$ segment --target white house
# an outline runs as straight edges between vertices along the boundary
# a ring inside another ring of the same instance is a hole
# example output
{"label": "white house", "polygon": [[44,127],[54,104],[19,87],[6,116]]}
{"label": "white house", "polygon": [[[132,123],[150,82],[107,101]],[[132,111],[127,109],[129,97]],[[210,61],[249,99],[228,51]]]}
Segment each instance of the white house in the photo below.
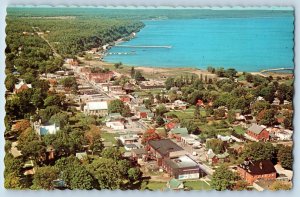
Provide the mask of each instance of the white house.
{"label": "white house", "polygon": [[35,130],[38,135],[54,134],[56,134],[60,129],[61,128],[55,125],[57,124],[46,125],[42,125],[38,123],[35,123],[34,126]]}
{"label": "white house", "polygon": [[275,136],[279,138],[279,140],[286,141],[292,140],[293,131],[291,130],[287,130],[288,129],[278,132],[275,133]]}
{"label": "white house", "polygon": [[104,116],[108,115],[108,106],[107,101],[96,101],[92,102],[87,102],[85,106],[84,105],[84,110],[83,110],[85,115],[91,115]]}
{"label": "white house", "polygon": [[138,141],[138,137],[139,139],[138,135],[127,134],[125,135],[121,135],[119,138],[119,139],[122,143],[123,145],[128,144],[132,144]]}
{"label": "white house", "polygon": [[24,90],[32,88],[32,85],[31,84],[27,84],[22,78],[19,83],[15,84],[14,91],[14,93],[18,93]]}
{"label": "white house", "polygon": [[121,130],[125,129],[125,127],[123,123],[118,121],[109,121],[111,122],[106,122],[106,126],[112,128],[114,130]]}

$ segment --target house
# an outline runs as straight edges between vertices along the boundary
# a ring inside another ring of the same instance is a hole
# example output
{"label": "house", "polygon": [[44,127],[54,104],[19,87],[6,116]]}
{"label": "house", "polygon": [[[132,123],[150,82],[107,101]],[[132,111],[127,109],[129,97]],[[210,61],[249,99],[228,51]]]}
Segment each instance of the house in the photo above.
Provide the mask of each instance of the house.
{"label": "house", "polygon": [[119,113],[112,113],[108,114],[108,116],[106,117],[106,121],[116,121],[123,122],[124,117]]}
{"label": "house", "polygon": [[49,160],[51,160],[55,158],[55,150],[53,146],[54,145],[49,145],[48,147],[47,145],[46,153],[48,161]]}
{"label": "house", "polygon": [[254,141],[268,141],[270,138],[269,132],[267,131],[265,127],[257,125],[258,124],[252,124],[251,127],[249,127],[247,131],[245,136]]}
{"label": "house", "polygon": [[186,152],[183,148],[179,146],[171,140],[169,139],[162,139],[158,140],[149,140],[147,145],[145,149],[149,150],[150,158],[156,160],[158,165],[161,166],[162,164],[163,159],[167,158],[171,158],[177,156],[184,155]]}
{"label": "house", "polygon": [[175,100],[173,104],[173,109],[178,108],[182,110],[183,110],[187,109],[188,103],[180,100]]}
{"label": "house", "polygon": [[181,142],[185,144],[191,145],[195,148],[199,147],[201,143],[200,142],[199,140],[198,142],[198,136],[196,136],[192,134],[188,135],[182,135],[181,138]]}
{"label": "house", "polygon": [[166,158],[163,160],[162,161],[162,166],[165,171],[171,176],[175,178],[180,180],[191,179],[199,179],[200,173],[200,168],[198,164],[192,159],[188,156],[186,155],[182,155],[177,157],[171,158]]}
{"label": "house", "polygon": [[34,128],[37,134],[42,136],[48,134],[56,134],[58,130],[59,132],[60,128],[59,126],[56,126],[56,124],[42,125],[40,123],[36,122],[34,124]]}
{"label": "house", "polygon": [[204,108],[205,106],[204,102],[200,99],[199,98],[196,104],[197,106],[202,107]]}
{"label": "house", "polygon": [[276,97],[273,101],[272,105],[280,105],[280,100],[277,98]]}
{"label": "house", "polygon": [[231,136],[227,136],[217,135],[217,139],[219,139],[224,142],[231,142],[232,141]]}
{"label": "house", "polygon": [[106,126],[113,129],[114,130],[124,130],[125,128],[125,126],[122,122],[118,121],[108,121],[110,122],[106,122]]}
{"label": "house", "polygon": [[180,126],[180,124],[175,122],[171,122],[173,121],[169,122],[166,124],[165,123],[165,127],[168,131],[169,130],[176,128],[179,128]]}
{"label": "house", "polygon": [[183,136],[187,136],[188,135],[188,131],[187,128],[173,128],[175,129],[171,129],[168,134],[169,136],[169,138],[174,138],[178,141],[181,141],[181,137]]}
{"label": "house", "polygon": [[210,165],[214,165],[220,163],[226,162],[229,161],[229,154],[226,152],[225,152],[222,154],[215,154],[212,149],[209,149],[206,154],[206,159],[209,163]]}
{"label": "house", "polygon": [[119,139],[122,143],[123,145],[128,144],[132,144],[137,142],[139,138],[138,135],[127,134],[125,135],[120,135]]}
{"label": "house", "polygon": [[243,147],[244,149],[244,145],[242,144],[238,144],[236,143],[229,147],[230,150],[235,153],[238,154],[242,153]]}
{"label": "house", "polygon": [[143,148],[140,148],[136,149],[132,149],[131,152],[131,159],[135,161],[138,161],[140,159],[145,160],[146,154],[147,156],[147,151]]}
{"label": "house", "polygon": [[143,106],[139,106],[136,111],[137,117],[141,119],[151,119],[154,115],[150,110]]}
{"label": "house", "polygon": [[119,98],[122,102],[126,103],[130,103],[131,99],[132,101],[132,96],[128,95],[121,95],[123,96],[119,96]]}
{"label": "house", "polygon": [[125,144],[124,146],[125,150],[130,151],[136,149],[138,149],[138,146],[135,144]]}
{"label": "house", "polygon": [[248,159],[246,159],[243,163],[238,165],[237,167],[237,171],[241,178],[246,181],[251,185],[257,180],[275,180],[277,172],[273,164],[270,160],[252,161]]}
{"label": "house", "polygon": [[92,102],[87,102],[85,106],[84,105],[84,110],[83,110],[85,115],[91,115],[104,116],[108,115],[108,106],[107,101],[96,101]]}
{"label": "house", "polygon": [[275,136],[278,137],[279,140],[286,141],[292,140],[293,131],[291,130],[285,129],[287,130],[282,130],[278,132],[275,133]]}
{"label": "house", "polygon": [[167,182],[167,188],[171,189],[172,190],[179,190],[184,189],[184,185],[183,182],[177,179],[174,178],[170,180]]}
{"label": "house", "polygon": [[14,91],[15,94],[19,93],[25,90],[32,88],[32,85],[31,84],[27,84],[22,78],[19,83],[15,84]]}
{"label": "house", "polygon": [[85,152],[79,152],[81,153],[76,153],[76,158],[77,158],[81,161],[87,158],[87,153]]}

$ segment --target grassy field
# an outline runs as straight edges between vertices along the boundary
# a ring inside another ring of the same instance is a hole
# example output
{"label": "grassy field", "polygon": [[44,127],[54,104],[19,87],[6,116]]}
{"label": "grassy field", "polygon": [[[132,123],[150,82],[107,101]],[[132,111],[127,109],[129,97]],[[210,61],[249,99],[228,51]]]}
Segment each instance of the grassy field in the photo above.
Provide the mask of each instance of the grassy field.
{"label": "grassy field", "polygon": [[242,134],[242,135],[247,131],[245,129],[240,126],[235,126],[237,127],[233,127],[234,131],[238,134]]}
{"label": "grassy field", "polygon": [[111,133],[103,132],[102,131],[101,136],[106,142],[113,142],[111,143],[116,144],[116,139],[114,138],[120,136],[117,134]]}
{"label": "grassy field", "polygon": [[193,190],[211,190],[211,188],[206,182],[202,181],[198,180],[200,181],[186,181],[184,182],[184,186],[187,187],[191,188]]}
{"label": "grassy field", "polygon": [[147,181],[143,181],[141,186],[141,190],[161,190],[166,188],[166,182],[161,182]]}

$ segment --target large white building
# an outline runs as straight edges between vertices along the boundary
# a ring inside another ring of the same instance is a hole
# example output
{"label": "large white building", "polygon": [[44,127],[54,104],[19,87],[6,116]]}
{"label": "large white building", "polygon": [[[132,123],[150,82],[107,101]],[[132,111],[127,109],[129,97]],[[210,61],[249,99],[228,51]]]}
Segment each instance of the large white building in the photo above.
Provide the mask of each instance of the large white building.
{"label": "large white building", "polygon": [[85,115],[91,115],[104,116],[108,115],[108,106],[107,101],[95,101],[93,102],[87,102],[86,105],[85,105],[83,110]]}

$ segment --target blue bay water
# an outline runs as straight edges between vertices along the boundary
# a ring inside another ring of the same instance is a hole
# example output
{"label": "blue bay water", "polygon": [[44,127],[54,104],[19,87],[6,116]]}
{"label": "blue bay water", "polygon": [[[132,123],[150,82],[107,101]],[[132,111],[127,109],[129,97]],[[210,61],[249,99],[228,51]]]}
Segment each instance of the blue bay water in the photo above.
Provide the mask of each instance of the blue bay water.
{"label": "blue bay water", "polygon": [[279,17],[274,17],[223,18],[189,19],[144,21],[145,27],[139,32],[135,38],[127,42],[121,43],[123,45],[144,46],[169,45],[173,48],[140,48],[112,47],[109,52],[116,53],[133,52],[129,55],[115,55],[108,55],[103,59],[108,62],[121,62],[126,65],[160,67],[192,67],[205,69],[209,66],[229,68],[234,68],[240,71],[258,71],[270,68],[279,68],[283,67],[288,68],[294,67],[293,59],[294,55],[293,49],[294,45],[294,18],[290,16]]}

